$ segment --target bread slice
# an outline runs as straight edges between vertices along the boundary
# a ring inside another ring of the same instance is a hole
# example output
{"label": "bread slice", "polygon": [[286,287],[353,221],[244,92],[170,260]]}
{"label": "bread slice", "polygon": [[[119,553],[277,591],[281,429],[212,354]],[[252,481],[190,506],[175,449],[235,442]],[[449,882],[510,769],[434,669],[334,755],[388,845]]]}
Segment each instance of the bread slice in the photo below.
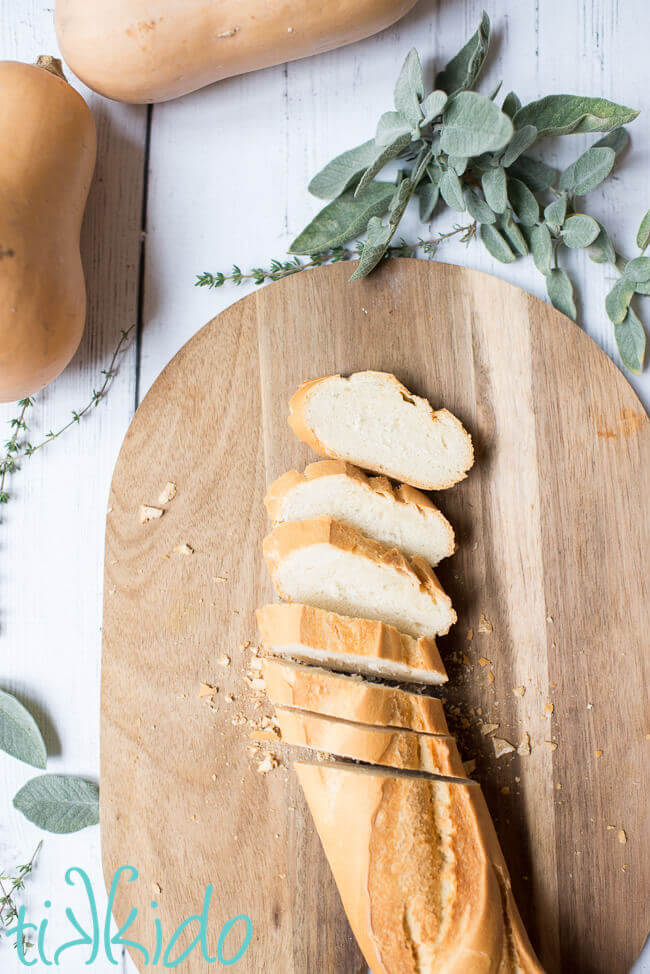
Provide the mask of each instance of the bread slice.
{"label": "bread slice", "polygon": [[374,727],[307,712],[277,708],[276,715],[284,743],[376,765],[434,773],[461,779],[467,778],[454,738],[420,733],[406,729]]}
{"label": "bread slice", "polygon": [[333,762],[299,763],[295,767],[350,923],[372,974],[544,974],[530,945],[512,895],[510,879],[483,795],[477,785],[382,769]]}
{"label": "bread slice", "polygon": [[416,731],[448,736],[449,731],[441,701],[436,698],[365,680],[361,677],[332,673],[324,669],[271,659],[263,659],[263,675],[270,700],[275,706],[295,708],[363,724],[410,729]]}
{"label": "bread slice", "polygon": [[290,401],[289,423],[297,436],[312,447],[319,456],[349,461],[359,466],[424,489],[435,490],[447,488],[464,479],[474,460],[471,438],[459,420],[446,409],[434,411],[427,400],[413,395],[391,373],[364,371],[348,376],[330,375],[303,383]]}
{"label": "bread slice", "polygon": [[434,637],[447,632],[457,618],[450,601],[427,562],[420,558],[408,559],[396,549],[390,549],[364,536],[351,527],[327,516],[303,521],[278,524],[264,540],[264,556],[276,590],[286,600],[309,604],[344,615],[383,621],[414,637]]}
{"label": "bread slice", "polygon": [[297,603],[277,603],[258,608],[256,616],[264,645],[275,655],[319,664],[337,670],[405,682],[411,682],[434,685],[446,682],[448,678],[434,639],[416,639],[400,632],[392,626],[373,620],[346,617],[310,606]]}
{"label": "bread slice", "polygon": [[302,475],[296,469],[285,473],[270,486],[265,502],[270,517],[274,523],[303,520],[328,515],[388,547],[397,547],[408,556],[419,556],[434,565],[455,551],[454,531],[448,521],[425,494],[409,485],[401,484],[395,487],[384,477],[367,477],[358,467],[344,461],[326,460],[308,465]]}

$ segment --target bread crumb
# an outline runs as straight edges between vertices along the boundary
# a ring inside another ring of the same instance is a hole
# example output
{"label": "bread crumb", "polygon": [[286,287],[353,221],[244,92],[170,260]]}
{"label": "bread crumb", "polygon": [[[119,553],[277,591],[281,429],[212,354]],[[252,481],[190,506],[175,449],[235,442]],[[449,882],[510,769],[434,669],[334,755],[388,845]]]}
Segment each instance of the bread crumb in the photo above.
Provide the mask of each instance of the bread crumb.
{"label": "bread crumb", "polygon": [[162,892],[162,888],[158,882],[154,882],[153,884],[153,888],[155,893],[159,894]]}
{"label": "bread crumb", "polygon": [[278,767],[280,762],[275,754],[268,752],[257,766],[257,772],[260,774],[266,774]]}
{"label": "bread crumb", "polygon": [[621,844],[627,844],[627,837],[626,833],[624,829],[619,829],[617,833],[618,842]]}
{"label": "bread crumb", "polygon": [[494,733],[498,729],[499,725],[498,723],[484,723],[480,728],[480,732],[482,736],[488,736]]}
{"label": "bread crumb", "polygon": [[479,633],[490,633],[494,630],[492,624],[488,618],[481,612],[478,630]]}
{"label": "bread crumb", "polygon": [[603,750],[601,749],[596,749],[595,754],[596,757],[599,758],[603,755]]}
{"label": "bread crumb", "polygon": [[493,745],[496,758],[500,758],[500,757],[515,751],[514,747],[511,743],[504,739],[498,738],[492,738]]}
{"label": "bread crumb", "polygon": [[217,575],[219,576],[213,576],[212,579],[213,582],[217,582],[224,583],[228,580],[226,576],[221,576]]}
{"label": "bread crumb", "polygon": [[490,683],[494,683],[495,682],[495,678],[494,673],[490,671],[488,674],[488,680]]}
{"label": "bread crumb", "polygon": [[544,709],[546,714],[550,715],[554,713],[554,704],[550,702],[548,702],[547,704],[546,702]]}
{"label": "bread crumb", "polygon": [[139,523],[143,524],[151,520],[158,519],[163,516],[164,511],[162,509],[146,505],[140,505],[139,510]]}
{"label": "bread crumb", "polygon": [[515,696],[522,697],[525,695],[526,690],[525,686],[521,685],[523,686],[513,687],[512,691]]}
{"label": "bread crumb", "polygon": [[206,682],[201,682],[198,694],[199,698],[213,698],[216,693],[218,692],[218,688],[216,686]]}
{"label": "bread crumb", "polygon": [[229,30],[221,32],[217,34],[217,38],[228,38],[233,36],[238,33],[241,28],[238,26]]}
{"label": "bread crumb", "polygon": [[225,695],[225,698],[226,702],[230,703],[234,703],[236,699],[231,693]]}
{"label": "bread crumb", "polygon": [[467,632],[467,641],[472,641],[474,636],[474,632],[472,628],[469,628]]}
{"label": "bread crumb", "polygon": [[588,710],[592,710],[593,708],[593,704],[591,703],[587,703],[587,708]]}
{"label": "bread crumb", "polygon": [[548,615],[546,619],[547,622],[549,623],[553,623],[553,621],[554,621],[552,616]]}
{"label": "bread crumb", "polygon": [[226,667],[230,666],[231,662],[231,658],[224,654],[217,661],[218,665]]}
{"label": "bread crumb", "polygon": [[530,755],[531,751],[530,740],[530,736],[528,732],[525,732],[520,743],[517,748],[517,753],[522,756]]}
{"label": "bread crumb", "polygon": [[615,830],[615,826],[613,825],[608,825],[606,826],[607,830],[611,830],[611,831]]}
{"label": "bread crumb", "polygon": [[188,556],[194,554],[194,550],[187,542],[182,544],[176,545],[173,549],[173,553],[180,554]]}
{"label": "bread crumb", "polygon": [[558,745],[556,742],[549,740],[545,740],[545,743],[550,747],[553,752],[557,749]]}
{"label": "bread crumb", "polygon": [[510,787],[508,786],[504,786],[500,789],[500,793],[503,795],[509,795],[510,793]]}
{"label": "bread crumb", "polygon": [[483,667],[490,665],[492,665],[492,661],[487,658],[483,656],[481,656],[478,661],[480,666]]}
{"label": "bread crumb", "polygon": [[162,505],[169,503],[176,495],[177,491],[176,484],[172,482],[168,481],[163,489],[160,493],[158,499],[158,503]]}

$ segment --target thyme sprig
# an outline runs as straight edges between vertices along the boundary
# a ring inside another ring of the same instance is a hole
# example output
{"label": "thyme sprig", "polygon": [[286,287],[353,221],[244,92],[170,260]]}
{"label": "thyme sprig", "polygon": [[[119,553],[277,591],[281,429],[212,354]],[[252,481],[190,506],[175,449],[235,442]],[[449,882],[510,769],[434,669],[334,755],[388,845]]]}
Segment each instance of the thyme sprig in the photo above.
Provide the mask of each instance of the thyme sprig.
{"label": "thyme sprig", "polygon": [[[44,843],[40,840],[33,854],[28,862],[19,866],[14,874],[7,872],[0,872],[0,930],[7,932],[18,919],[18,907],[15,899],[16,895],[24,890],[26,878],[32,873],[37,857]],[[23,935],[23,952],[25,953],[34,945]]]}

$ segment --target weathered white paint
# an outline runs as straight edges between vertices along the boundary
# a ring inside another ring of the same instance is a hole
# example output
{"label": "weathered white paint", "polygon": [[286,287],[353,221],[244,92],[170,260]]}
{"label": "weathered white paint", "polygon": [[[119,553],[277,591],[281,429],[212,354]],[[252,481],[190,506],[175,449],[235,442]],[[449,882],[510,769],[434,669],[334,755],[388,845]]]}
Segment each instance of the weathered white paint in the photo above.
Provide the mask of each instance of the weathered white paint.
{"label": "weathered white paint", "polygon": [[[203,270],[226,270],[234,260],[244,268],[283,256],[289,242],[319,206],[304,189],[311,175],[333,155],[371,136],[377,115],[391,106],[393,80],[404,56],[415,44],[430,68],[454,52],[475,28],[484,5],[492,19],[497,42],[483,83],[484,91],[502,77],[505,92],[514,86],[524,101],[549,93],[567,91],[608,97],[647,110],[647,40],[650,18],[646,0],[591,0],[573,4],[560,0],[522,4],[472,0],[423,0],[407,18],[383,34],[338,51],[228,81],[151,110],[143,290],[139,294],[138,277],[148,109],[121,105],[88,95],[100,132],[99,164],[82,241],[90,294],[89,322],[80,351],[62,377],[39,397],[32,416],[31,439],[66,420],[71,409],[83,405],[108,361],[120,329],[133,323],[142,304],[142,338],[127,353],[109,399],[78,428],[28,462],[12,482],[13,497],[0,527],[0,685],[21,693],[39,709],[52,757],[49,770],[98,775],[98,708],[104,514],[112,466],[136,404],[177,349],[208,319],[241,295],[231,286],[211,293],[193,288],[194,275]],[[645,113],[631,128],[633,142],[617,174],[587,202],[588,210],[608,225],[621,252],[631,254],[640,217],[650,205],[650,127]],[[103,902],[97,828],[71,837],[48,837],[25,900],[38,913],[47,895],[54,901],[51,924],[62,932],[63,906],[83,902],[63,881],[63,872],[73,864],[86,867]],[[33,60],[39,53],[56,53],[51,8],[40,0],[0,0],[0,57]],[[0,756],[0,869],[29,857],[39,833],[11,809],[11,796],[31,774],[11,759]],[[616,359],[612,331],[603,309],[607,271],[574,254],[569,266],[580,283],[583,326]],[[438,257],[486,270],[543,296],[543,283],[529,258],[506,267],[493,261],[478,244],[448,243]],[[547,146],[549,162],[567,163],[590,141],[575,137]],[[650,403],[650,371],[632,381],[646,404]],[[7,947],[0,945],[0,969],[22,969]],[[411,213],[403,235],[412,239],[421,231]],[[449,229],[455,220],[447,214],[435,220],[435,231]],[[79,955],[73,955],[62,970],[79,971]],[[15,410],[0,407],[1,428]],[[115,971],[109,963],[98,961],[92,970]]]}

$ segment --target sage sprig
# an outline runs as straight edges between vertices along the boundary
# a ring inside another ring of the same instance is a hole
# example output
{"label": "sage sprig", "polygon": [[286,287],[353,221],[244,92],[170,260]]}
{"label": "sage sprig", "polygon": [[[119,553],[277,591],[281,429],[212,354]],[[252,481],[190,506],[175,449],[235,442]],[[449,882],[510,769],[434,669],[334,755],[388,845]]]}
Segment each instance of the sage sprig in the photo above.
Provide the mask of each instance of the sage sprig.
{"label": "sage sprig", "polygon": [[[409,52],[394,87],[394,107],[380,116],[373,139],[334,158],[309,184],[311,194],[329,201],[292,243],[288,253],[309,258],[300,268],[328,262],[330,253],[344,251],[347,256],[361,255],[352,280],[367,276],[385,256],[397,256],[392,243],[410,200],[417,198],[421,220],[428,222],[442,204],[458,213],[468,213],[487,251],[505,264],[530,254],[544,279],[551,304],[575,320],[576,308],[572,283],[561,263],[562,248],[587,250],[592,260],[613,265],[622,275],[608,295],[605,309],[613,324],[618,348],[625,367],[638,374],[643,368],[646,340],[643,326],[631,303],[635,295],[650,294],[650,258],[644,256],[650,241],[650,212],[644,217],[636,239],[641,255],[627,262],[617,254],[605,227],[583,210],[580,201],[607,179],[629,138],[624,126],[636,119],[637,111],[607,100],[568,94],[551,95],[524,105],[513,91],[506,95],[500,108],[495,101],[498,88],[488,97],[474,90],[490,46],[490,21],[484,12],[477,32],[437,76],[429,90],[416,49]],[[561,173],[528,153],[546,137],[595,132],[604,135]],[[398,159],[401,168],[394,183],[376,179],[387,165]],[[202,275],[196,283],[218,287],[229,275]],[[275,278],[296,272],[279,263]],[[269,277],[261,271],[253,279],[260,284]],[[350,247],[365,230],[366,239]]]}

